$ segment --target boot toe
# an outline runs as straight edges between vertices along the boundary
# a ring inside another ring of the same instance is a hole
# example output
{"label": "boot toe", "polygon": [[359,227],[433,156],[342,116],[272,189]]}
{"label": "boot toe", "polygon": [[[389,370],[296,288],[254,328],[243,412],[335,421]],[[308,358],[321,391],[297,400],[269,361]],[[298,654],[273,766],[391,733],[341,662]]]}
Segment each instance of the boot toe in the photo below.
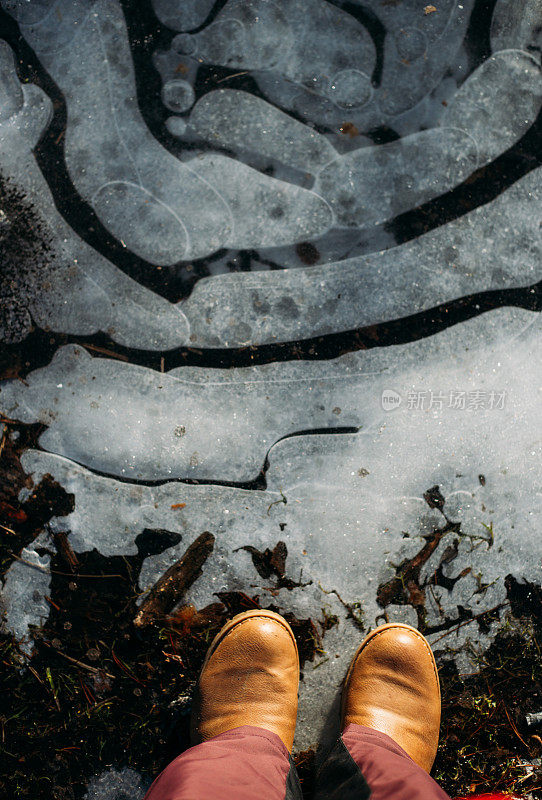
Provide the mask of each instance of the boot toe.
{"label": "boot toe", "polygon": [[351,723],[367,726],[387,734],[409,754],[415,762],[429,772],[436,754],[440,721],[440,691],[437,668],[430,646],[419,632],[409,626],[392,623],[372,631],[366,638],[355,655],[348,675],[343,693],[342,716],[342,728]]}
{"label": "boot toe", "polygon": [[295,728],[299,674],[299,661],[295,639],[290,627],[282,617],[272,612],[258,610],[239,615],[224,626],[210,646],[199,681],[198,696],[193,715],[193,728],[196,740],[207,739],[233,728],[247,725],[264,728],[277,734],[291,751]]}

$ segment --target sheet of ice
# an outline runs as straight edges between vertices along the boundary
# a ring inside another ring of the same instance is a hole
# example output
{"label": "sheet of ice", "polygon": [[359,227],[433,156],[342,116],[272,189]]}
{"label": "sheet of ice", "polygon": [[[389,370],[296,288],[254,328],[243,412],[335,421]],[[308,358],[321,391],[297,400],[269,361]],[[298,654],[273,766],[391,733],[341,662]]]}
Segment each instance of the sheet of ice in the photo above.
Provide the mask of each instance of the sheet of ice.
{"label": "sheet of ice", "polygon": [[542,73],[539,65],[532,56],[519,50],[507,50],[486,60],[467,80],[448,104],[439,127],[417,133],[384,145],[360,148],[340,156],[326,138],[262,100],[244,92],[225,89],[208,93],[201,98],[190,116],[190,128],[209,141],[239,151],[251,150],[274,158],[298,169],[318,175],[314,190],[327,200],[333,208],[338,226],[362,228],[383,222],[450,190],[477,169],[493,160],[515,143],[535,121],[542,104]]}
{"label": "sheet of ice", "polygon": [[[408,384],[421,381],[420,375],[431,376],[435,389],[452,381],[458,369],[470,369],[469,388],[478,380],[487,392],[501,390],[500,383],[508,380],[503,363],[514,374],[510,342],[521,328],[539,318],[520,309],[487,314],[417,342],[349,354],[330,361],[275,363],[256,367],[225,370],[181,367],[165,374],[113,359],[93,358],[80,346],[69,345],[58,349],[49,365],[28,375],[25,382],[5,380],[0,388],[0,409],[8,418],[27,423],[39,422],[48,426],[40,438],[41,447],[104,473],[140,480],[179,478],[236,481],[248,481],[256,478],[273,443],[302,431],[356,427],[366,431],[380,425],[382,392],[389,387],[390,376],[406,397]],[[503,353],[499,368],[487,374],[489,358],[483,347]],[[480,350],[471,349],[471,343],[484,342]]]}
{"label": "sheet of ice", "polygon": [[[213,64],[250,71],[263,93],[269,101],[310,121],[337,131],[347,117],[358,129],[365,132],[385,124],[419,106],[422,99],[428,97],[446,74],[456,83],[464,79],[463,64],[458,64],[458,56],[473,4],[472,0],[460,4],[452,0],[442,0],[436,14],[424,14],[423,7],[414,0],[384,5],[380,0],[371,0],[364,4],[363,13],[371,13],[382,33],[382,64],[378,61],[375,46],[364,24],[352,15],[322,0],[313,0],[309,3],[292,0],[278,4],[261,0],[230,0],[212,22],[194,35],[181,34],[172,41],[172,56],[181,54],[189,61],[198,59]],[[422,129],[440,114],[442,97],[436,95],[425,109],[420,109],[405,123],[410,132]]]}
{"label": "sheet of ice", "polygon": [[303,241],[311,238],[329,227],[331,216],[330,207],[315,194],[311,194],[315,201],[310,215],[303,212],[308,192],[301,188],[266,176],[242,163],[218,154],[206,154],[198,158],[194,168],[198,175],[209,181],[215,181],[232,214],[234,222],[231,234],[224,242],[227,246],[238,248],[270,247],[281,241]]}
{"label": "sheet of ice", "polygon": [[206,19],[215,4],[215,0],[152,0],[153,10],[161,22],[174,30],[185,31],[193,29],[200,26]]}
{"label": "sheet of ice", "polygon": [[[65,458],[40,451],[26,451],[21,462],[36,483],[47,472],[76,498],[72,514],[51,520],[52,531],[65,531],[76,552],[97,548],[104,556],[136,553],[135,538],[145,530],[166,529],[183,536],[177,546],[145,560],[139,586],[147,590],[201,532],[209,529],[216,537],[215,549],[186,599],[199,607],[213,601],[215,592],[236,589],[259,594],[263,605],[277,604],[282,610],[319,619],[324,606],[340,617],[340,625],[323,638],[330,659],[314,674],[309,664],[302,687],[303,728],[298,732],[298,746],[311,746],[324,721],[311,693],[319,685],[318,702],[330,702],[339,686],[351,654],[359,639],[334,591],[349,605],[362,611],[366,626],[373,626],[384,612],[377,602],[377,588],[395,575],[395,567],[421,550],[431,532],[444,526],[445,518],[462,524],[459,532],[449,530],[421,572],[420,583],[427,582],[440,567],[453,586],[435,585],[426,594],[427,626],[437,650],[449,649],[466,671],[473,668],[460,653],[466,641],[478,649],[488,646],[498,622],[483,636],[475,623],[447,631],[466,609],[478,614],[502,604],[506,597],[504,578],[510,573],[519,580],[542,581],[539,534],[542,517],[540,386],[531,366],[541,361],[540,315],[516,309],[500,309],[426,340],[426,347],[412,361],[405,348],[397,348],[388,368],[375,381],[376,363],[355,390],[366,412],[365,424],[357,434],[308,434],[280,440],[270,451],[265,491],[173,482],[148,486],[131,484],[95,474]],[[272,579],[259,578],[246,545],[262,550],[284,540],[288,550],[286,577],[307,586],[276,592]],[[445,500],[442,513],[425,502],[423,494],[437,484]],[[392,604],[385,609],[391,619],[412,619],[406,608]],[[321,391],[316,381],[306,396]],[[344,407],[334,409],[339,419],[345,412]]]}
{"label": "sheet of ice", "polygon": [[50,608],[46,598],[50,593],[51,577],[49,569],[51,556],[46,553],[40,555],[38,551],[55,552],[48,533],[41,533],[26,547],[22,549],[19,560],[14,560],[3,577],[3,584],[0,589],[0,613],[2,629],[11,632],[19,643],[22,651],[30,656],[32,650],[32,627],[40,628],[49,616]]}
{"label": "sheet of ice", "polygon": [[491,45],[493,52],[509,48],[518,48],[531,52],[539,61],[542,53],[542,6],[539,0],[497,0],[491,22]]}
{"label": "sheet of ice", "polygon": [[230,347],[300,339],[356,328],[406,316],[471,293],[533,284],[542,278],[542,232],[538,223],[542,204],[542,169],[537,169],[520,180],[490,203],[405,244],[382,252],[317,266],[279,271],[222,275],[201,280],[181,307],[190,321],[193,342],[197,345]]}
{"label": "sheet of ice", "polygon": [[441,120],[441,127],[418,133],[384,145],[357,150],[336,159],[322,170],[314,187],[332,206],[339,225],[361,228],[381,223],[452,189],[477,169],[493,160],[519,140],[536,119],[542,104],[542,71],[535,59],[527,53],[517,50],[507,50],[486,60],[467,80],[449,103]]}
{"label": "sheet of ice", "polygon": [[[31,25],[21,25],[22,32],[63,92],[67,103],[68,117],[65,145],[65,157],[69,173],[81,196],[91,204],[105,227],[135,253],[153,264],[168,265],[183,259],[203,257],[230,243],[236,247],[235,231],[239,230],[244,243],[243,231],[253,226],[259,230],[269,218],[275,220],[276,244],[291,244],[303,238],[309,229],[313,236],[324,232],[331,226],[332,214],[326,203],[315,194],[262,176],[259,172],[239,169],[235,161],[231,161],[229,193],[240,197],[252,183],[255,191],[266,181],[264,196],[268,206],[254,207],[250,219],[236,218],[234,210],[224,198],[219,176],[200,177],[198,158],[183,163],[161,146],[146,127],[137,105],[134,74],[124,18],[118,1],[51,0],[51,10],[41,21]],[[285,198],[297,208],[297,217],[282,216],[282,226],[274,215],[279,207],[282,213]]]}
{"label": "sheet of ice", "polygon": [[218,64],[234,69],[276,71],[289,80],[331,100],[343,109],[365,104],[372,95],[371,76],[375,63],[375,47],[367,30],[354,17],[323,0],[283,0],[279,3],[262,0],[229,0],[211,24],[193,36],[176,37],[175,47],[206,62]]}
{"label": "sheet of ice", "polygon": [[[175,306],[136,283],[78,237],[57,211],[48,186],[33,157],[33,149],[50,120],[52,109],[51,100],[34,84],[21,85],[16,75],[13,54],[5,42],[0,41],[0,74],[3,78],[0,96],[0,168],[6,190],[11,189],[22,195],[39,217],[38,228],[46,246],[44,255],[37,261],[4,263],[0,282],[2,295],[10,312],[18,314],[19,322],[14,326],[10,317],[0,313],[0,339],[5,341],[22,340],[30,330],[33,320],[45,329],[71,334],[88,335],[100,330],[107,332],[114,340],[126,346],[151,350],[168,349],[186,343],[189,337],[188,323],[179,306]],[[2,224],[13,224],[9,218]]]}
{"label": "sheet of ice", "polygon": [[328,139],[307,125],[300,122],[264,100],[246,92],[228,89],[210,91],[201,97],[191,112],[189,120],[190,129],[211,143],[240,152],[254,152],[277,160],[296,169],[314,174],[326,164],[337,158],[337,152]]}

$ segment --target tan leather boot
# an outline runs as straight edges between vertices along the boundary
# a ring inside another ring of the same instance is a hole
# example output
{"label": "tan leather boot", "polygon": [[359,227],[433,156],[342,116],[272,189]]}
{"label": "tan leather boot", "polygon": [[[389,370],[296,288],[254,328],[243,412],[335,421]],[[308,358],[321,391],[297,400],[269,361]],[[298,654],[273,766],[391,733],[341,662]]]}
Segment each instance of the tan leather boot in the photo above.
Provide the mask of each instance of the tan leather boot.
{"label": "tan leather boot", "polygon": [[237,615],[222,628],[209,647],[199,680],[196,700],[192,715],[192,734],[195,741],[200,742],[240,726],[253,726],[277,733],[290,752],[293,744],[297,711],[299,675],[299,657],[293,632],[287,622],[279,615],[267,610],[254,610]]}
{"label": "tan leather boot", "polygon": [[441,706],[439,681],[436,664],[429,643],[415,628],[398,623],[390,623],[373,630],[364,640],[355,655],[347,675],[342,697],[341,731],[350,723],[366,726],[387,734],[408,753],[417,764],[429,773],[434,760],[438,744]]}

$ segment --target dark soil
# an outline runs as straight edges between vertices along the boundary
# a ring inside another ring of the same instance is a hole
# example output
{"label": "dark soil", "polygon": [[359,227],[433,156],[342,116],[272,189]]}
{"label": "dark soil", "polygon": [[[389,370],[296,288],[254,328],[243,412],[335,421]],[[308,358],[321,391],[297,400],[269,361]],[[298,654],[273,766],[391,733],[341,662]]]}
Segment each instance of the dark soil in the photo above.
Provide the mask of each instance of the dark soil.
{"label": "dark soil", "polygon": [[495,791],[542,798],[542,741],[540,730],[528,729],[524,723],[525,714],[542,710],[542,596],[540,587],[517,583],[511,578],[507,579],[511,613],[508,624],[481,660],[479,674],[460,679],[449,663],[440,670],[443,698],[443,716],[440,744],[433,775],[452,796],[472,792]]}
{"label": "dark soil", "polygon": [[[69,551],[59,547],[52,561],[51,614],[43,629],[35,633],[36,649],[30,662],[26,665],[12,636],[0,636],[1,671],[0,716],[4,768],[0,775],[0,795],[5,797],[70,799],[83,797],[89,778],[111,765],[130,766],[151,779],[189,743],[188,723],[195,682],[209,642],[228,618],[240,611],[259,607],[258,598],[235,592],[219,594],[219,601],[200,611],[186,605],[143,629],[132,624],[137,614],[138,574],[148,550],[131,557],[104,558],[96,552],[76,555],[76,568]],[[313,621],[299,619],[286,614],[297,638],[302,664],[321,650],[320,633]]]}

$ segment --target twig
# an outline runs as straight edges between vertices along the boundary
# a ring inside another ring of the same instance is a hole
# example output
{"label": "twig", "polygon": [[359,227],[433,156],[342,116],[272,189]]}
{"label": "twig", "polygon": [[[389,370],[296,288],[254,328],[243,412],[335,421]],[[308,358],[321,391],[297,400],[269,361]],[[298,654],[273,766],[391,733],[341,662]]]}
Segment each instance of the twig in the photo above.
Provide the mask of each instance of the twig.
{"label": "twig", "polygon": [[73,578],[91,578],[89,579],[100,578],[106,579],[115,578],[120,578],[126,581],[126,576],[119,574],[109,574],[105,575],[70,573],[49,569],[33,563],[21,557],[10,551],[9,555],[21,562],[46,574],[57,575]]}
{"label": "twig", "polygon": [[504,710],[509,722],[512,729],[516,735],[520,740],[526,748],[528,750],[530,749],[526,742],[524,740],[519,733],[516,726],[511,719],[507,709],[504,706]]}
{"label": "twig", "polygon": [[217,84],[243,75],[248,74],[248,71],[242,71],[231,75],[227,76],[217,81]]}
{"label": "twig", "polygon": [[20,423],[16,420],[9,418],[2,414],[0,414],[0,423],[4,424],[19,425]]}
{"label": "twig", "polygon": [[65,533],[61,532],[57,532],[53,538],[55,543],[64,556],[70,568],[74,569],[79,566],[79,561],[72,548]]}
{"label": "twig", "polygon": [[129,361],[129,358],[123,354],[120,354],[103,347],[86,343],[83,343],[83,347],[90,350],[95,351],[113,358],[127,362]]}
{"label": "twig", "polygon": [[17,535],[15,531],[2,524],[0,524],[0,528],[1,528],[9,533],[13,535]]}
{"label": "twig", "polygon": [[147,627],[173,608],[184,595],[186,591],[201,574],[203,565],[213,550],[215,538],[210,532],[203,532],[190,546],[179,560],[168,569],[152,588],[147,597],[143,602],[134,620],[134,625],[139,628]]}
{"label": "twig", "polygon": [[101,669],[93,667],[82,662],[68,655],[57,649],[52,647],[48,642],[43,641],[42,643],[47,647],[54,650],[57,654],[79,667],[95,674],[99,674],[101,673],[108,677],[108,678],[115,679],[115,676]]}

